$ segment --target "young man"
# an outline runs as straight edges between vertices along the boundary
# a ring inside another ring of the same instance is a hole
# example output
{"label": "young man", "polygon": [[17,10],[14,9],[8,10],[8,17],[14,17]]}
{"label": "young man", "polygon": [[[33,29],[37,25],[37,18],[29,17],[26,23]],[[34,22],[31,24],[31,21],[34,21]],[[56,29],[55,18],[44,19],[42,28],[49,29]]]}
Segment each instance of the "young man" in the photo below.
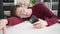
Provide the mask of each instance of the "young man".
{"label": "young man", "polygon": [[[37,17],[38,19],[38,21],[34,22],[33,25],[35,28],[41,28],[49,26],[54,24],[58,22],[58,20],[57,16],[54,15],[44,4],[40,3],[35,5],[29,9],[25,8],[26,7],[22,7],[18,5],[17,5],[12,8],[11,13],[12,17],[6,19],[2,19],[0,22],[1,24],[0,28],[1,27],[0,29],[6,26],[6,24],[10,25],[11,26],[21,23],[26,20],[30,18],[28,17],[32,17],[30,16],[33,15]],[[23,12],[22,13],[22,11],[23,11]]]}

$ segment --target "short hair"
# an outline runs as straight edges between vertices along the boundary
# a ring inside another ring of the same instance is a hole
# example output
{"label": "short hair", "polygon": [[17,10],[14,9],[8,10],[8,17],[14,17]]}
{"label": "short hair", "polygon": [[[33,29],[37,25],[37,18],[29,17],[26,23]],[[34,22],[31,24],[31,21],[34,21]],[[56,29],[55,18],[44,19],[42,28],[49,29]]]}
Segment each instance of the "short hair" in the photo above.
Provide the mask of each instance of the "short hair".
{"label": "short hair", "polygon": [[12,16],[16,16],[16,10],[19,6],[20,8],[20,5],[16,5],[11,7],[11,13],[10,11],[11,15]]}

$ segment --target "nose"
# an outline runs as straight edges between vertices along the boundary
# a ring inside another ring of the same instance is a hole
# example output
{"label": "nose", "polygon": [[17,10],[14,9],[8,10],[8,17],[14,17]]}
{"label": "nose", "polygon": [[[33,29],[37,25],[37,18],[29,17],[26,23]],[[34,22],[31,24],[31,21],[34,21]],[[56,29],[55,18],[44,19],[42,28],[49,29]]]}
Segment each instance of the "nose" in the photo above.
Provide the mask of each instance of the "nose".
{"label": "nose", "polygon": [[22,13],[26,16],[28,16],[28,13],[26,9],[22,10],[25,12]]}
{"label": "nose", "polygon": [[26,11],[24,15],[27,16],[28,16],[28,13]]}

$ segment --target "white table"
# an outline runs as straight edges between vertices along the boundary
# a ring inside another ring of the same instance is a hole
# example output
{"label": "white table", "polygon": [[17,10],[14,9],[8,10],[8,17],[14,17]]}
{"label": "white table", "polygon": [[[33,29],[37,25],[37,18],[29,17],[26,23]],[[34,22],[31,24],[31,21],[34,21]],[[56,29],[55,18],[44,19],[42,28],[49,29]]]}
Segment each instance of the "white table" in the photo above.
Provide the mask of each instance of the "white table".
{"label": "white table", "polygon": [[[24,22],[20,24],[18,24],[14,26],[9,27],[11,26],[7,27],[6,31],[8,31],[5,33],[10,34],[60,34],[60,24],[57,23],[49,27],[46,27],[41,29],[37,29],[33,28],[32,24],[27,21]],[[1,30],[0,33],[1,34],[2,34]]]}

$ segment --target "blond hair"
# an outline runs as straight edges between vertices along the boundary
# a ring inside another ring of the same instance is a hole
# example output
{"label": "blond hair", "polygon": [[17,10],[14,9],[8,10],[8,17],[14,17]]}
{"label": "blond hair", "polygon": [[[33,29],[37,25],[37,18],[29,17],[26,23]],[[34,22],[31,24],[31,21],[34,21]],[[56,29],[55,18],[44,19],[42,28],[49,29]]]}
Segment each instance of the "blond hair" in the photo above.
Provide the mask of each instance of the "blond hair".
{"label": "blond hair", "polygon": [[17,1],[17,5],[21,5],[20,6],[24,5],[25,7],[29,7],[28,6],[30,2],[30,0],[15,0]]}

